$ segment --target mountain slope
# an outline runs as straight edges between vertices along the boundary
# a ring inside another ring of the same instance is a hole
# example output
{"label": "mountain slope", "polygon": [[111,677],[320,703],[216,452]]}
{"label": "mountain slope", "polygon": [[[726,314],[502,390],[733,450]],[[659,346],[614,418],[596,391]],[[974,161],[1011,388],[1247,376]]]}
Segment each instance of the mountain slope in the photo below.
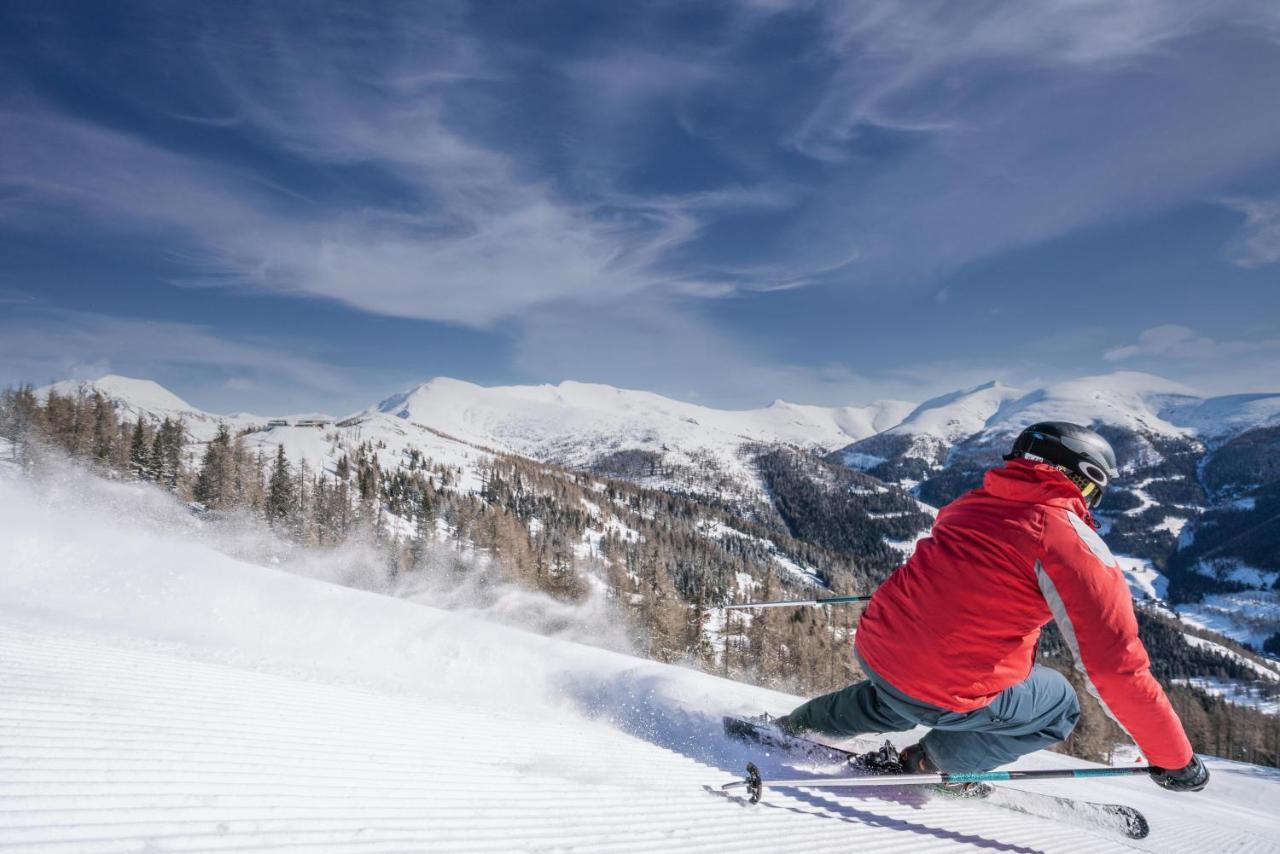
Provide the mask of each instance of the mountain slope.
{"label": "mountain slope", "polygon": [[385,400],[359,417],[386,414],[485,447],[495,448],[545,462],[612,475],[649,486],[723,502],[760,507],[767,501],[765,487],[752,466],[750,446],[785,444],[824,453],[894,425],[911,406],[899,401],[881,401],[865,407],[826,408],[777,402],[763,409],[739,411],[719,410],[664,398],[656,394],[574,382],[539,386],[484,387],[439,377]]}
{"label": "mountain slope", "polygon": [[[1140,844],[984,805],[923,799],[919,792],[888,790],[851,794],[770,790],[764,806],[750,808],[715,791],[752,758],[768,776],[814,774],[720,737],[719,713],[789,709],[795,698],[420,606],[249,565],[100,507],[48,500],[21,483],[0,478],[0,539],[17,546],[0,553],[0,769],[0,845],[41,851],[223,849],[394,851],[726,851],[946,851],[965,849],[1066,851],[1268,851],[1277,834],[1280,775],[1257,767],[1210,759],[1214,781],[1204,794],[1173,796],[1140,779],[1087,784],[1094,797],[1128,802],[1147,813],[1154,830]],[[1027,758],[1033,768],[1081,763],[1050,753]],[[1080,793],[1068,783],[1046,783],[1039,790]]]}
{"label": "mountain slope", "polygon": [[[478,443],[505,442],[510,449],[525,456],[558,461],[556,454],[568,454],[581,465],[597,443],[612,448],[662,443],[707,447],[751,441],[833,449],[894,425],[911,406],[901,401],[882,401],[863,407],[828,408],[797,405],[779,401],[764,409],[736,411],[719,410],[669,399],[653,393],[575,382],[537,386],[483,387],[449,378],[437,378],[381,402],[375,409]],[[583,444],[583,450],[569,450],[566,444]]]}
{"label": "mountain slope", "polygon": [[38,393],[43,400],[51,392],[68,397],[101,395],[116,404],[117,412],[122,419],[136,421],[139,417],[156,423],[166,418],[182,419],[192,439],[203,442],[212,439],[221,423],[225,423],[234,431],[268,420],[249,415],[222,416],[202,411],[153,381],[108,374],[96,380],[65,380],[40,389]]}

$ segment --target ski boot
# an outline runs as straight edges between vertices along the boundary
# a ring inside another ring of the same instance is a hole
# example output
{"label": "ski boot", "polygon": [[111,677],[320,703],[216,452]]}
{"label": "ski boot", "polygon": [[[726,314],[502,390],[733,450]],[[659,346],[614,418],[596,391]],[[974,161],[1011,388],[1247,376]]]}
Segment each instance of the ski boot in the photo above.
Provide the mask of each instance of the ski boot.
{"label": "ski boot", "polygon": [[[856,767],[871,774],[939,774],[939,770],[928,757],[921,745],[914,744],[899,751],[887,740],[878,750],[857,756],[850,763]],[[984,798],[991,794],[992,788],[985,783],[965,782],[944,782],[933,787],[937,792],[951,797],[965,799]]]}

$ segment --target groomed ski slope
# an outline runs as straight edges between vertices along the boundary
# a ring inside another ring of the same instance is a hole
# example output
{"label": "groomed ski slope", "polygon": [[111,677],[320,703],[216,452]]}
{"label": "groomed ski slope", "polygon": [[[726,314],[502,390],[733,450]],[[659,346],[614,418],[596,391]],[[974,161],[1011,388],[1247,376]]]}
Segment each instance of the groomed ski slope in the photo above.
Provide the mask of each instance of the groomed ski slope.
{"label": "groomed ski slope", "polygon": [[[720,736],[718,718],[723,712],[787,711],[795,698],[411,603],[235,561],[201,541],[140,520],[128,486],[106,505],[73,489],[50,495],[0,475],[0,734],[0,846],[25,851],[329,851],[534,852],[1103,851],[1280,851],[1280,775],[1266,769],[1214,760],[1212,788],[1199,795],[1172,796],[1143,779],[1091,784],[1089,794],[1138,806],[1154,825],[1151,837],[1137,843],[980,804],[928,800],[918,792],[885,790],[856,793],[771,791],[757,808],[715,791],[752,759],[769,775],[805,773]],[[1074,761],[1045,753],[1027,764],[1045,767]],[[1082,794],[1085,789],[1058,782],[1042,790]]]}

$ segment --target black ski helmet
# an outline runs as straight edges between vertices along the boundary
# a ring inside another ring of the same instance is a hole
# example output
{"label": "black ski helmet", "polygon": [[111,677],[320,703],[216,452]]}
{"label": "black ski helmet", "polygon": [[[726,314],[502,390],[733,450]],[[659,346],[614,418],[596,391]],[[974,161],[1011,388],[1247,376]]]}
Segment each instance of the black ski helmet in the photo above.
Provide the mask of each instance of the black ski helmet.
{"label": "black ski helmet", "polygon": [[1005,460],[1022,458],[1046,462],[1059,468],[1079,487],[1090,509],[1098,505],[1110,480],[1119,474],[1114,450],[1106,439],[1092,429],[1068,422],[1058,421],[1047,421],[1033,424],[1024,429],[1015,440],[1011,452],[1004,456]]}

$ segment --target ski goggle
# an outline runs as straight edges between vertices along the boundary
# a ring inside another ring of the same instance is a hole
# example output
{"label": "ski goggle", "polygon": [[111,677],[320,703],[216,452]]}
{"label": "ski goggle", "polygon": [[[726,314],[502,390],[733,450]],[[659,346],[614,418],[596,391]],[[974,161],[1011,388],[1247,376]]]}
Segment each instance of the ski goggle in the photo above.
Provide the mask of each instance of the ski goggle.
{"label": "ski goggle", "polygon": [[1100,467],[1086,460],[1082,460],[1078,462],[1078,469],[1083,475],[1095,484],[1100,490],[1105,489],[1109,482],[1109,478],[1106,472]]}
{"label": "ski goggle", "polygon": [[1104,491],[1109,482],[1109,478],[1106,472],[1098,466],[1088,461],[1082,460],[1077,463],[1079,474],[1072,473],[1072,479],[1080,487],[1082,496],[1089,508],[1096,508],[1101,501]]}

